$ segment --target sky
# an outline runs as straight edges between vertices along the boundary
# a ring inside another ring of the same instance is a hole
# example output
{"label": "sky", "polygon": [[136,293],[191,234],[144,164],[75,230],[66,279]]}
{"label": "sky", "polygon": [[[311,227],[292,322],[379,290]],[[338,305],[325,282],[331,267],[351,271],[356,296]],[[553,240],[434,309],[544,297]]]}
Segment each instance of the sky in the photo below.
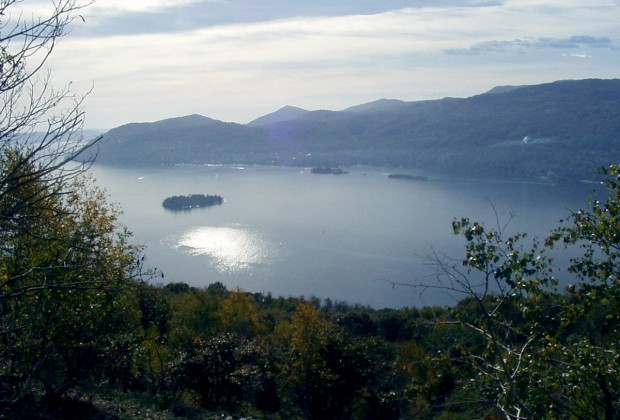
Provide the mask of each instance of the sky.
{"label": "sky", "polygon": [[[86,114],[85,129],[107,129],[133,122],[147,122],[196,113],[223,121],[246,123],[289,104],[309,110],[337,110],[383,98],[411,101],[472,96],[502,85],[538,84],[567,79],[620,78],[620,0],[199,0],[99,0],[84,9],[70,27],[71,31],[58,45],[48,63],[56,86],[70,83],[74,93],[90,92],[84,104]],[[30,6],[50,0],[25,0]]]}

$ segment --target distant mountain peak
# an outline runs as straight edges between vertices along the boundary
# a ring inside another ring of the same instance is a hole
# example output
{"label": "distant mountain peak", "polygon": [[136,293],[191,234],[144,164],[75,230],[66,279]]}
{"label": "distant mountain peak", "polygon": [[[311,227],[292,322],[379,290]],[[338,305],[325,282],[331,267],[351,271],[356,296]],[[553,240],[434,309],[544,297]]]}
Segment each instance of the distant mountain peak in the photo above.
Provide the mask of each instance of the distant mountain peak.
{"label": "distant mountain peak", "polygon": [[192,124],[202,125],[217,121],[214,119],[197,114],[191,114],[185,116],[169,118],[161,121],[157,121],[156,123],[161,123],[161,122],[177,124],[184,125],[194,125]]}
{"label": "distant mountain peak", "polygon": [[378,100],[363,104],[352,106],[347,108],[342,111],[347,112],[357,112],[380,111],[388,111],[401,106],[405,104],[405,102],[401,100],[384,98]]}
{"label": "distant mountain peak", "polygon": [[303,112],[307,112],[308,111],[302,108],[289,105],[287,105],[281,108],[277,111],[276,112],[286,111],[287,112],[291,111],[292,112],[299,112],[299,111]]}
{"label": "distant mountain peak", "polygon": [[502,86],[498,86],[494,87],[486,92],[484,93],[487,94],[500,94],[510,92],[516,90],[520,88],[525,87],[525,85],[506,85]]}
{"label": "distant mountain peak", "polygon": [[247,124],[249,126],[259,126],[272,124],[285,121],[294,120],[307,113],[311,111],[309,111],[298,107],[288,105],[283,107],[272,113],[263,116],[256,119],[252,121]]}

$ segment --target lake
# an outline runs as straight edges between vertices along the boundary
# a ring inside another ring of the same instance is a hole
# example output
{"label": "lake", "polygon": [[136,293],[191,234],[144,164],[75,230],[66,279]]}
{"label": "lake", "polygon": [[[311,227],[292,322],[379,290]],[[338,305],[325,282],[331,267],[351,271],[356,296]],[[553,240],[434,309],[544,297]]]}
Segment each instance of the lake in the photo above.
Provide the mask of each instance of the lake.
{"label": "lake", "polygon": [[[464,241],[452,234],[451,221],[467,215],[471,220],[494,225],[497,213],[504,222],[513,214],[510,231],[524,231],[543,237],[571,210],[585,207],[592,185],[454,179],[430,174],[428,181],[389,179],[390,170],[378,168],[350,168],[345,175],[310,174],[310,169],[286,167],[244,166],[186,166],[146,169],[124,169],[95,165],[91,170],[100,185],[108,191],[111,202],[118,203],[124,212],[120,220],[134,233],[135,242],[146,245],[147,265],[158,268],[166,276],[161,282],[183,282],[200,287],[220,280],[230,289],[238,287],[251,292],[271,293],[275,296],[313,296],[379,308],[452,304],[456,297],[441,292],[394,285],[404,283],[432,282],[433,268],[427,257],[435,250],[459,259],[464,257]],[[161,202],[168,196],[189,194],[221,195],[225,201],[221,206],[176,212],[164,209]]]}

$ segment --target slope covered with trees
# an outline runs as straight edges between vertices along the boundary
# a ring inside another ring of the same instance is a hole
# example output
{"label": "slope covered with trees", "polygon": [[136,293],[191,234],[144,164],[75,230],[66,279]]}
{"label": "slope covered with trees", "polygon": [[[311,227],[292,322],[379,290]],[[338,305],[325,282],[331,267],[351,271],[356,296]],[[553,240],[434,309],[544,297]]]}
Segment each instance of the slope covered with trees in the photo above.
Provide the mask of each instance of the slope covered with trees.
{"label": "slope covered with trees", "polygon": [[498,90],[464,99],[452,98],[430,101],[410,102],[383,100],[338,111],[288,112],[284,109],[246,125],[227,123],[196,116],[118,127],[105,134],[99,157],[101,163],[117,164],[238,163],[320,166],[377,165],[396,167],[411,167],[457,175],[474,176],[489,175],[507,178],[585,179],[592,176],[592,167],[607,166],[620,160],[620,111],[620,80],[596,80],[592,79],[560,82]]}

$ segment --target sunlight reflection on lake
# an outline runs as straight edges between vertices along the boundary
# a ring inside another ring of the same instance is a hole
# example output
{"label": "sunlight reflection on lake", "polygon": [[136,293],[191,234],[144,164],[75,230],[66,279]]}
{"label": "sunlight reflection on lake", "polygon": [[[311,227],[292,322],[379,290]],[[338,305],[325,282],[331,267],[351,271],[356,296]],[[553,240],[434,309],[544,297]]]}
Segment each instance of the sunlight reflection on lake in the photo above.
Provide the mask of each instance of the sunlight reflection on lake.
{"label": "sunlight reflection on lake", "polygon": [[211,258],[213,267],[222,272],[237,272],[249,269],[255,265],[266,263],[269,256],[269,246],[259,235],[241,227],[222,227],[202,226],[187,231],[177,238],[174,247],[193,256],[203,255]]}

